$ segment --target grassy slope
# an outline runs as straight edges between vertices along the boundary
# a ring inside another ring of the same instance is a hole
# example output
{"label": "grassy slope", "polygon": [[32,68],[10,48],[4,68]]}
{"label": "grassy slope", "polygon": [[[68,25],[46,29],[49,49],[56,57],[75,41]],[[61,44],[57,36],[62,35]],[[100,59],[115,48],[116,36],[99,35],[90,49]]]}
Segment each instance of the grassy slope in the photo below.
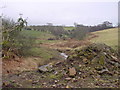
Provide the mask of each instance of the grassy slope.
{"label": "grassy slope", "polygon": [[92,42],[97,43],[104,43],[110,46],[115,49],[117,49],[118,45],[118,28],[111,28],[113,29],[109,29],[100,31],[97,31],[92,33],[99,36],[91,40]]}
{"label": "grassy slope", "polygon": [[47,39],[51,37],[55,37],[53,35],[47,32],[43,32],[30,30],[23,30],[22,32],[24,35],[31,36],[35,38]]}
{"label": "grassy slope", "polygon": [[[26,30],[22,31],[22,34],[27,35],[29,38],[29,36],[35,38],[39,38],[35,40],[37,41],[34,41],[38,44],[44,43],[47,42],[54,42],[46,39],[50,38],[54,38],[55,36],[48,32],[43,32],[30,30]],[[55,43],[55,40],[54,41]]]}

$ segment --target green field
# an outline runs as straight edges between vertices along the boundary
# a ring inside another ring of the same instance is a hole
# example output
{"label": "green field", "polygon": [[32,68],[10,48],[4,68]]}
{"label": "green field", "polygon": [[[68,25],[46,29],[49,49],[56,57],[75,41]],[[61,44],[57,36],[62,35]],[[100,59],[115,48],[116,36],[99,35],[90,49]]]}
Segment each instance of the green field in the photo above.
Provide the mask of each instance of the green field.
{"label": "green field", "polygon": [[99,36],[90,40],[93,42],[94,43],[104,43],[108,45],[109,46],[110,46],[115,49],[118,49],[118,28],[111,28],[113,29],[109,29],[100,31],[93,32],[91,33]]}
{"label": "green field", "polygon": [[38,57],[42,58],[42,59],[47,61],[51,59],[49,58],[55,58],[53,57],[57,58],[55,57],[59,58],[59,53],[57,51],[47,48],[39,46],[43,43],[50,42],[56,42],[56,40],[48,40],[48,38],[54,38],[55,36],[47,32],[43,32],[31,30],[24,30],[20,33],[25,36],[34,38],[35,42],[31,49],[28,51],[29,55],[34,57]]}
{"label": "green field", "polygon": [[76,27],[64,27],[64,30],[72,30]]}
{"label": "green field", "polygon": [[21,33],[25,35],[30,36],[34,38],[49,39],[48,38],[56,37],[55,36],[48,32],[43,32],[31,30],[23,30]]}
{"label": "green field", "polygon": [[[55,38],[55,36],[48,32],[44,32],[31,30],[23,30],[21,33],[21,34],[26,36],[29,37],[35,38],[35,42],[38,44],[44,43],[47,42],[53,42],[53,41],[47,39],[51,38]],[[54,40],[55,43],[56,40]]]}

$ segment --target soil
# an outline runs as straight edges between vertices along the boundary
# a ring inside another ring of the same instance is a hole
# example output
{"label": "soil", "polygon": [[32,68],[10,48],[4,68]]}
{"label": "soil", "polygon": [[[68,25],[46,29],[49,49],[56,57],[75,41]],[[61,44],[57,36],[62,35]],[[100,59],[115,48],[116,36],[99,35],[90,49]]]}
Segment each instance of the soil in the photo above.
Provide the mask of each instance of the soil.
{"label": "soil", "polygon": [[[93,59],[94,59],[92,55],[91,57],[84,56],[81,58],[82,54],[81,54],[77,53],[82,51],[76,51],[71,54],[69,51],[70,50],[80,47],[85,47],[90,45],[91,43],[88,41],[92,38],[95,38],[92,36],[89,40],[77,41],[78,40],[69,39],[63,42],[64,41],[62,41],[58,43],[44,43],[39,46],[47,47],[58,50],[62,52],[65,52],[69,54],[69,58],[67,60],[63,60],[52,63],[53,67],[51,68],[54,69],[50,72],[39,72],[38,70],[38,66],[37,62],[35,62],[31,59],[37,59],[34,57],[26,59],[25,58],[21,58],[18,60],[3,60],[2,66],[3,72],[3,88],[109,88],[117,88],[119,87],[118,72],[110,71],[111,72],[104,75],[104,74],[105,73],[101,74],[95,69],[96,68],[90,65],[88,60]],[[74,77],[69,76],[69,68],[71,68],[74,67],[76,71],[77,74],[73,76]],[[114,59],[117,58],[117,61],[115,62],[119,61],[114,52],[113,55]],[[114,68],[113,64],[110,68],[112,67]],[[99,53],[94,52],[96,53],[95,55]],[[80,61],[81,59],[83,61]],[[84,58],[86,57],[86,59]],[[89,58],[91,59],[88,59]]]}
{"label": "soil", "polygon": [[[28,59],[19,58],[19,60],[2,60],[2,71],[3,75],[6,74],[11,74],[18,73],[23,71],[34,70],[38,68],[38,67],[37,63],[33,62],[33,60],[32,60],[29,58],[30,59],[26,58]],[[32,59],[34,59],[33,57]]]}
{"label": "soil", "polygon": [[63,52],[67,52],[65,51],[69,50],[67,51],[72,50],[79,47],[79,48],[82,47],[86,46],[92,43],[88,40],[78,40],[72,39],[68,39],[66,40],[60,40],[60,41],[56,43],[57,42],[53,43],[44,43],[39,46],[46,47],[47,47]]}

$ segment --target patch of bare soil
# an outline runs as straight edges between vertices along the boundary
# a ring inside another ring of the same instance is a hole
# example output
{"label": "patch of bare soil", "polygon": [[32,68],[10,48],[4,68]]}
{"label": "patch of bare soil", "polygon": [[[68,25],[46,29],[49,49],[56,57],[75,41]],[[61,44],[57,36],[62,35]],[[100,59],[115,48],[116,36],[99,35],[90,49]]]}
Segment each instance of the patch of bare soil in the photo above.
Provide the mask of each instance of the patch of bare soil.
{"label": "patch of bare soil", "polygon": [[17,60],[12,59],[14,60],[12,60],[8,59],[10,60],[5,59],[5,61],[3,58],[2,63],[2,70],[3,76],[5,74],[9,74],[18,73],[24,71],[33,70],[37,69],[38,66],[37,63],[30,59],[24,59],[20,58]]}
{"label": "patch of bare soil", "polygon": [[70,49],[71,51],[71,49],[83,46],[89,45],[90,43],[90,41],[88,40],[82,40],[70,39],[66,39],[68,40],[63,41],[65,40],[62,40],[56,43],[57,42],[53,43],[45,43],[40,45],[40,46],[47,47],[54,49],[57,49],[65,51],[66,50]]}

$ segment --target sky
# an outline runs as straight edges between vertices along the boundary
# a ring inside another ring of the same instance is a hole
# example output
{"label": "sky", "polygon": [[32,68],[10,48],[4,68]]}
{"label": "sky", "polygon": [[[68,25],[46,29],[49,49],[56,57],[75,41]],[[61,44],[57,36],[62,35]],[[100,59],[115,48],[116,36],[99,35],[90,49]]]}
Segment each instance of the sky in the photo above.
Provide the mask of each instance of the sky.
{"label": "sky", "polygon": [[4,14],[3,15],[3,16],[11,18],[15,20],[15,22],[18,18],[20,13],[23,14],[22,18],[27,18],[28,24],[31,25],[43,25],[47,23],[52,23],[55,25],[65,25],[67,26],[75,24],[73,23],[75,22],[80,24],[89,25],[97,25],[105,21],[109,21],[113,23],[115,26],[118,22],[118,0],[1,0],[0,7],[0,13]]}

